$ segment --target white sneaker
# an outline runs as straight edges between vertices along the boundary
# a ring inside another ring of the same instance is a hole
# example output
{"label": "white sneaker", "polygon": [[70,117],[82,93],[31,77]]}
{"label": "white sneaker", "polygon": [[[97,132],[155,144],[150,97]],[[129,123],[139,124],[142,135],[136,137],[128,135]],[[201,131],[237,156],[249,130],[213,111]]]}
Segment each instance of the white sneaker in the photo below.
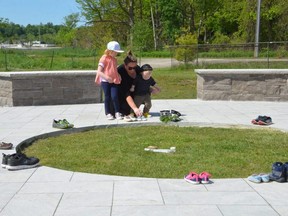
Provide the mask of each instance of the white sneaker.
{"label": "white sneaker", "polygon": [[138,116],[137,119],[137,121],[148,121],[146,120],[148,119],[143,116]]}
{"label": "white sneaker", "polygon": [[110,120],[114,120],[114,116],[109,113],[109,114],[106,115],[107,119]]}
{"label": "white sneaker", "polygon": [[123,118],[121,113],[117,112],[116,114],[115,112],[115,118],[118,120],[122,120]]}
{"label": "white sneaker", "polygon": [[129,122],[137,121],[138,120],[134,117],[130,115],[128,115],[124,117],[124,121]]}

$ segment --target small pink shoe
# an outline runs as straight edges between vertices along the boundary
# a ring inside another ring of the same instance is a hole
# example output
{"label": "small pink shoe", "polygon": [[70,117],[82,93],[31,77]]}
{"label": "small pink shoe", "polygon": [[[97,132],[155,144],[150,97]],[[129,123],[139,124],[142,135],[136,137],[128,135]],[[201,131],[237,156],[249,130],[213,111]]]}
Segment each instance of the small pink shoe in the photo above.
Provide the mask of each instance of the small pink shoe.
{"label": "small pink shoe", "polygon": [[200,179],[198,174],[194,172],[190,172],[187,176],[184,177],[184,180],[192,184],[200,184],[201,180],[202,179]]}
{"label": "small pink shoe", "polygon": [[211,177],[211,173],[210,175],[208,172],[203,172],[199,174],[199,178],[201,179],[201,183],[204,184],[209,184],[210,182],[209,178]]}

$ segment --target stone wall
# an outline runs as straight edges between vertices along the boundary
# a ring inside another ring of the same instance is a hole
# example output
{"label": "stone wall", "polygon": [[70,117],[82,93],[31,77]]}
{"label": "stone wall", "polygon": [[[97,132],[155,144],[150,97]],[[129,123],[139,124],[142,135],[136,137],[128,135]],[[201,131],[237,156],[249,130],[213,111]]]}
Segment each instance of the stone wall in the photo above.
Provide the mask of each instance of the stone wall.
{"label": "stone wall", "polygon": [[0,72],[0,106],[19,106],[42,105],[72,104],[98,103],[102,102],[102,92],[100,86],[98,86],[94,83],[96,72],[94,71],[46,71],[48,72],[41,71],[37,72]]}
{"label": "stone wall", "polygon": [[247,101],[288,101],[288,69],[219,69],[196,69],[197,77],[197,98],[204,100],[224,100]]}

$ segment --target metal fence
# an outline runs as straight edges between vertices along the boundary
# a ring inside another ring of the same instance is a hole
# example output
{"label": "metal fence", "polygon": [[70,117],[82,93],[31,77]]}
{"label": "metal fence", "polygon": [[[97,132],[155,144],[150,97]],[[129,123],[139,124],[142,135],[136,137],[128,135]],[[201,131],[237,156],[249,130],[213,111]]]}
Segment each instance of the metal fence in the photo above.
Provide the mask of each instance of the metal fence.
{"label": "metal fence", "polygon": [[[243,66],[253,67],[253,63],[256,67],[268,68],[273,67],[288,67],[288,41],[284,41],[280,42],[260,42],[256,48],[254,43],[238,44],[209,44],[187,45],[170,46],[169,49],[171,54],[171,58],[178,61],[172,61],[172,66],[178,64],[178,62],[182,62],[184,64],[193,64],[199,67],[208,67],[208,65],[213,65],[229,63],[243,63]],[[258,50],[258,56],[255,57],[255,48],[259,49]]]}
{"label": "metal fence", "polygon": [[[228,44],[214,45],[209,44],[187,45],[170,46],[166,49],[166,53],[171,62],[171,67],[181,64],[187,65],[192,64],[197,67],[204,68],[222,67],[223,64],[230,63],[230,67],[236,66],[237,67],[260,68],[288,68],[288,41],[284,41],[282,42],[262,42],[258,44],[258,58],[254,57],[255,45],[254,43],[239,44]],[[49,47],[45,49],[18,49],[16,48],[12,49],[2,48],[0,51],[0,71],[18,71],[41,70],[87,70],[96,69],[100,54],[97,55],[96,50],[67,48],[58,49]],[[145,58],[142,52],[137,52],[137,56],[140,60]]]}

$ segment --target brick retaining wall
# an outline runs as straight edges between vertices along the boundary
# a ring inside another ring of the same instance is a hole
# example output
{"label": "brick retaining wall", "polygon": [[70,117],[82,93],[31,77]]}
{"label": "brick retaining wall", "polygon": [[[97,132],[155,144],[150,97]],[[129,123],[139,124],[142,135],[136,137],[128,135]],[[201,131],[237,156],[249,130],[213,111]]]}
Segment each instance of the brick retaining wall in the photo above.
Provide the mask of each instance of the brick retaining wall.
{"label": "brick retaining wall", "polygon": [[96,72],[94,71],[41,71],[37,72],[0,72],[0,106],[19,106],[42,105],[71,104],[98,103],[102,102],[102,95],[101,88],[94,83]]}
{"label": "brick retaining wall", "polygon": [[196,69],[197,77],[197,98],[204,100],[224,100],[247,101],[288,101],[288,69]]}

